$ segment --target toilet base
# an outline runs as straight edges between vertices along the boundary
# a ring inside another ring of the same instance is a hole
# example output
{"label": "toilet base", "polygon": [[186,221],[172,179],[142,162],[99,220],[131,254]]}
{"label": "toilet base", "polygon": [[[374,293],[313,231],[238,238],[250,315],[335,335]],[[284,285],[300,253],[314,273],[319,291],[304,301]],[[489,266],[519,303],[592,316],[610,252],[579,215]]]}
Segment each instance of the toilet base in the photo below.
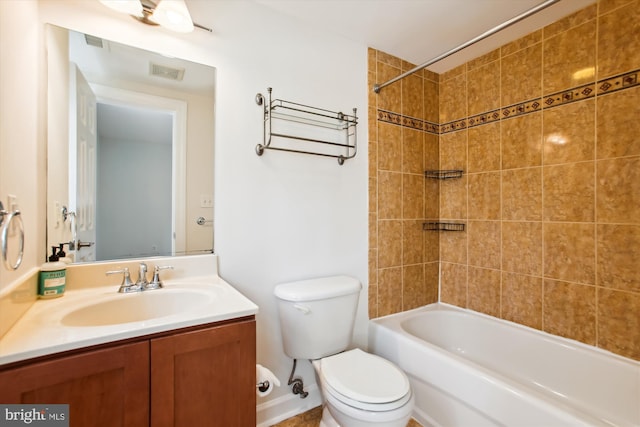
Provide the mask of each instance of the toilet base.
{"label": "toilet base", "polygon": [[319,427],[341,427],[333,417],[327,407],[324,404],[322,412],[322,416]]}

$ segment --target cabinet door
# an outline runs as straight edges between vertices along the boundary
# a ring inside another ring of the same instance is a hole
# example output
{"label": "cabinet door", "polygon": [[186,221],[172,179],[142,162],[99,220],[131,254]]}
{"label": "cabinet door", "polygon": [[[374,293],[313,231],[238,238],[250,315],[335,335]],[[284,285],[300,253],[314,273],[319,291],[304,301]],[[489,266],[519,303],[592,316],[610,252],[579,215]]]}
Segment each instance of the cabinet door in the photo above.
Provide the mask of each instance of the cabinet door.
{"label": "cabinet door", "polygon": [[143,342],[116,346],[58,358],[0,372],[0,402],[7,404],[69,404],[69,418],[71,427],[140,427],[149,425],[149,342]]}
{"label": "cabinet door", "polygon": [[256,427],[255,361],[256,339],[254,319],[210,328],[151,340],[151,426],[156,427],[170,426],[181,427]]}

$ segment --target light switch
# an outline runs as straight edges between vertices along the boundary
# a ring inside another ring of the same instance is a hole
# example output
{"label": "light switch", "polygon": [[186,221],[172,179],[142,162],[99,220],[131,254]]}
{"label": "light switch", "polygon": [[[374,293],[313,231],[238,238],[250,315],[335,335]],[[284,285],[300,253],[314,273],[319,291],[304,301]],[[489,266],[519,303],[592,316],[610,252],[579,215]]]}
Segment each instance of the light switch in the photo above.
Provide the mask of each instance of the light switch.
{"label": "light switch", "polygon": [[213,200],[212,195],[202,194],[200,196],[200,207],[203,208],[212,208],[213,206]]}

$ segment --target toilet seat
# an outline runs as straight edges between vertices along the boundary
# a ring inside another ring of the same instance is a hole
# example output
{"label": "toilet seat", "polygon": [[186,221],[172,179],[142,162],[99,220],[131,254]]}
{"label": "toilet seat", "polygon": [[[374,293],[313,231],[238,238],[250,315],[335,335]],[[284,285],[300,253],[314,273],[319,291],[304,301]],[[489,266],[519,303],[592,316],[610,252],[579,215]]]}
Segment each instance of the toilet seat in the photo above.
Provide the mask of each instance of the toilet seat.
{"label": "toilet seat", "polygon": [[340,401],[350,406],[369,411],[389,411],[399,408],[408,402],[411,397],[409,381],[405,373],[392,363],[381,357],[367,353],[358,348],[324,358],[320,360],[320,374],[325,386],[325,391]]}

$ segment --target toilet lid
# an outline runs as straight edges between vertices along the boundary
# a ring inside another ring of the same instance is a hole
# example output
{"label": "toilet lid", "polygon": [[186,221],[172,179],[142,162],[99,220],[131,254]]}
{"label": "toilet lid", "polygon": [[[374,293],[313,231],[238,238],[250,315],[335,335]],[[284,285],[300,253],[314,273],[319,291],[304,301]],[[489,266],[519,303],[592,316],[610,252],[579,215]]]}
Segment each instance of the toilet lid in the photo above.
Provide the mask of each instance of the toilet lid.
{"label": "toilet lid", "polygon": [[380,404],[393,402],[403,398],[409,393],[410,387],[407,375],[392,363],[381,357],[367,353],[359,349],[355,349],[325,358],[321,360],[321,372],[327,384],[337,392],[353,400],[366,403]]}

